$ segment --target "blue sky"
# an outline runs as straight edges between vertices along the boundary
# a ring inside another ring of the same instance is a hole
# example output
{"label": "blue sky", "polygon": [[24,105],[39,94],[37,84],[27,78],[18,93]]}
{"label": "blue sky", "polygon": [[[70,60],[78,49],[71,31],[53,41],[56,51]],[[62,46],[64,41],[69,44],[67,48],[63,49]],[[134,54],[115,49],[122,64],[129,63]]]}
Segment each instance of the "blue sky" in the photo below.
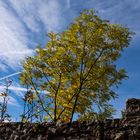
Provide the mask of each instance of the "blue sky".
{"label": "blue sky", "polygon": [[140,50],[139,46],[140,42],[140,0],[76,0],[14,0],[0,0],[0,85],[0,91],[3,91],[4,89],[3,85],[4,77],[8,75],[11,75],[14,82],[10,88],[11,92],[9,98],[9,103],[8,105],[9,109],[9,113],[13,115],[13,121],[16,117],[20,117],[17,114],[22,112],[22,107],[21,98],[25,89],[19,84],[18,77],[15,73],[19,73],[20,70],[22,70],[21,61],[23,61],[26,56],[30,56],[34,54],[35,48],[38,44],[44,45],[47,42],[46,33],[52,31],[56,32],[60,32],[66,29],[73,20],[74,17],[78,16],[80,12],[84,9],[94,8],[98,13],[98,15],[104,19],[110,20],[113,23],[117,23],[122,24],[129,28],[136,33],[133,38],[129,47],[124,51],[122,56],[117,62],[118,67],[122,67],[126,68],[127,74],[129,77],[129,79],[123,82],[121,86],[116,90],[119,96],[119,98],[112,102],[117,110],[115,117],[119,117],[121,110],[125,108],[125,103],[126,99],[133,97],[140,98],[140,73],[139,75],[140,67]]}

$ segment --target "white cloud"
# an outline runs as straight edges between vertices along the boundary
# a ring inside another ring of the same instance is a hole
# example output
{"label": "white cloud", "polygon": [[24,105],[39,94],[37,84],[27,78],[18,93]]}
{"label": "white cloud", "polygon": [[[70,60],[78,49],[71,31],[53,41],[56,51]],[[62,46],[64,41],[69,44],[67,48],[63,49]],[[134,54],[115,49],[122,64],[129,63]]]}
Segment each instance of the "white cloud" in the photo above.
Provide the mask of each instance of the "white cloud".
{"label": "white cloud", "polygon": [[9,90],[14,91],[14,93],[15,95],[20,97],[23,98],[24,96],[24,92],[27,92],[27,89],[22,87],[18,84],[15,86],[13,86],[9,87]]}
{"label": "white cloud", "polygon": [[[16,83],[14,83],[14,86],[10,86],[8,89],[11,91],[14,91],[14,95],[15,94],[20,97],[23,97],[24,96],[24,92],[27,92],[27,89],[20,86],[20,84]],[[50,92],[44,91],[39,91],[38,89],[38,92],[43,94],[47,94]],[[3,91],[5,88],[5,86],[0,86],[0,91]],[[33,89],[32,92],[35,92]]]}
{"label": "white cloud", "polygon": [[15,72],[17,73],[13,73],[0,78],[0,81],[7,79],[7,78],[15,76],[20,74],[22,72]]}
{"label": "white cloud", "polygon": [[39,16],[42,21],[43,22],[45,26],[48,31],[55,31],[59,29],[63,22],[63,18],[61,16],[61,8],[59,3],[58,0],[50,0],[46,3],[41,3],[40,7],[38,13],[39,11]]}
{"label": "white cloud", "polygon": [[[11,86],[7,89],[9,89],[9,91],[14,91],[14,94],[17,96],[22,98],[24,96],[24,92],[28,91],[27,90],[27,89],[22,87],[18,84],[17,84],[13,86]],[[0,86],[0,92],[3,92],[5,90],[5,86]],[[10,97],[12,100],[13,102],[14,98],[16,100],[14,97],[10,96]]]}
{"label": "white cloud", "polygon": [[[24,23],[31,31],[35,32],[39,32],[41,28],[40,25],[40,23],[44,24],[44,28],[45,28],[47,32],[50,31],[55,31],[59,29],[63,22],[63,17],[61,15],[61,8],[60,1],[56,0],[46,0],[48,1],[39,0],[33,1],[35,0],[26,0],[20,1],[14,0],[10,0],[11,3],[13,7],[17,14]],[[67,7],[71,6],[70,5],[70,1],[68,0],[67,1]]]}
{"label": "white cloud", "polygon": [[[20,64],[20,60],[21,60],[25,58],[25,56],[30,55],[32,54],[32,50],[28,48],[27,44],[28,42],[27,36],[24,27],[18,19],[16,18],[14,14],[9,11],[5,4],[1,1],[0,2],[0,18],[1,16],[0,23],[0,57],[2,58],[0,62],[4,64],[4,63],[14,69]],[[3,68],[5,67],[1,65],[2,69]]]}
{"label": "white cloud", "polygon": [[20,1],[16,0],[10,0],[11,3],[13,8],[16,12],[16,13],[22,21],[30,30],[34,32],[38,32],[39,31],[39,27],[37,13],[37,9],[41,6],[39,6],[41,2],[40,0],[35,0],[37,1],[31,0],[24,0]]}
{"label": "white cloud", "polygon": [[[18,85],[14,86],[11,86],[7,89],[15,91],[20,91],[24,92],[28,90],[27,89],[22,87]],[[5,87],[6,86],[0,86],[0,90],[3,90]]]}
{"label": "white cloud", "polygon": [[[17,96],[21,98],[24,96],[23,92],[28,91],[26,89],[19,86],[19,84],[15,84],[15,81],[13,86],[12,84],[9,88],[8,88],[11,93],[12,90],[12,95],[10,92],[10,96],[9,94],[7,98],[8,100],[8,105],[17,106],[19,106],[19,104],[17,100],[17,99],[16,95]],[[5,87],[6,86],[2,85],[0,87],[0,94],[5,91]],[[4,97],[0,96],[0,102],[3,102],[3,98]]]}
{"label": "white cloud", "polygon": [[[48,1],[39,0],[33,1],[35,0],[25,0],[21,1],[13,0],[9,0],[8,5],[7,5],[5,1],[0,1],[0,18],[1,16],[0,23],[0,58],[1,56],[0,64],[0,68],[1,70],[5,70],[9,67],[16,70],[20,66],[21,62],[26,56],[33,55],[34,51],[31,49],[29,49],[29,45],[37,44],[35,42],[33,33],[39,34],[43,30],[47,30],[43,32],[56,31],[57,31],[62,28],[63,23],[64,19],[62,15],[62,11],[60,1],[56,0],[46,0]],[[67,7],[71,6],[70,5],[70,1],[68,0],[67,1]],[[35,46],[31,46],[32,48]]]}
{"label": "white cloud", "polygon": [[69,10],[70,6],[70,0],[66,0],[67,4],[67,7]]}

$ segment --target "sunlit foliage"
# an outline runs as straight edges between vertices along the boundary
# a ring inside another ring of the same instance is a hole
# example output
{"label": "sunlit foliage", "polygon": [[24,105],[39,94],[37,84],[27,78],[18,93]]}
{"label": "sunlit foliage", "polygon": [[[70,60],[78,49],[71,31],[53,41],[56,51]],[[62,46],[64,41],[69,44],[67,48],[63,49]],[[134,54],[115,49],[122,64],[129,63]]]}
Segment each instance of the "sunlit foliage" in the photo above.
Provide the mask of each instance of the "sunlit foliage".
{"label": "sunlit foliage", "polygon": [[[52,33],[54,32],[48,33],[49,40],[45,47],[37,49],[35,57],[28,57],[25,61],[23,65],[24,70],[21,76],[21,80],[24,85],[27,85],[34,90],[35,97],[45,114],[44,116],[46,121],[62,122],[63,121],[72,121],[74,113],[78,114],[78,116],[84,120],[84,116],[87,116],[87,114],[97,114],[98,118],[110,117],[113,111],[112,107],[108,104],[111,99],[115,99],[116,93],[112,90],[116,87],[121,83],[121,81],[127,77],[124,69],[118,69],[114,62],[120,57],[122,52],[124,48],[128,47],[132,34],[129,29],[117,24],[111,24],[109,21],[103,20],[99,17],[96,14],[93,10],[84,10],[74,21],[68,28],[60,34]],[[42,90],[45,94],[45,98],[41,99],[40,94]],[[101,117],[97,113],[102,114]]]}

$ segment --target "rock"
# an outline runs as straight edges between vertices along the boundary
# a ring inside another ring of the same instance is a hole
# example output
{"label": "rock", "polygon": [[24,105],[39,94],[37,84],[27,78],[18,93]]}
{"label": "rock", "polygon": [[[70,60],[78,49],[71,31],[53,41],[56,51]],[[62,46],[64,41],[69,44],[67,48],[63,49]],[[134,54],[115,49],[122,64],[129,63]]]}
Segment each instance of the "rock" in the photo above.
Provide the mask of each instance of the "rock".
{"label": "rock", "polygon": [[132,139],[140,140],[140,99],[129,99],[126,103],[126,116],[122,119],[109,119],[102,121],[83,122],[79,123],[78,121],[74,121],[72,124],[68,123],[63,123],[55,125],[54,123],[40,123],[42,124],[28,123],[24,124],[20,123],[0,123],[0,140],[134,140]]}
{"label": "rock", "polygon": [[140,99],[136,99],[132,98],[133,99],[128,99],[126,103],[126,117],[139,116],[140,118]]}
{"label": "rock", "polygon": [[48,131],[49,129],[50,133],[55,133],[56,132],[56,128],[49,128]]}
{"label": "rock", "polygon": [[115,140],[125,140],[124,137],[125,136],[124,132],[119,132],[121,133],[117,133],[114,139]]}

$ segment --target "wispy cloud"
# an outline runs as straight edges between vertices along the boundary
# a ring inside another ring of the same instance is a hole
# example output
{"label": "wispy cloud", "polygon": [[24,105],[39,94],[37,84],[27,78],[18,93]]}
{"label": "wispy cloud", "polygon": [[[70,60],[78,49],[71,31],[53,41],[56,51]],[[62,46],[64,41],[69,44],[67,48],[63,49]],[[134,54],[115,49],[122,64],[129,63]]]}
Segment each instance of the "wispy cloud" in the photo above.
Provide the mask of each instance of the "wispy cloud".
{"label": "wispy cloud", "polygon": [[[33,1],[35,0],[23,0],[25,1],[10,0],[11,4],[12,4],[12,8],[14,9],[16,13],[29,30],[30,30],[34,32],[39,32],[41,29],[40,25],[44,25],[44,29],[45,28],[47,32],[50,31],[55,31],[59,29],[63,22],[62,12],[61,5],[60,1],[56,0],[46,0],[48,1],[39,0]],[[68,0],[67,0],[67,6],[69,9],[70,5],[70,1]]]}
{"label": "wispy cloud", "polygon": [[37,11],[40,6],[40,3],[43,3],[39,0],[35,0],[37,1],[31,0],[26,0],[20,1],[14,0],[10,0],[10,3],[12,6],[13,11],[15,12],[21,22],[25,24],[23,25],[28,28],[30,30],[34,32],[38,32],[40,29],[39,25],[38,21],[39,22]]}
{"label": "wispy cloud", "polygon": [[[5,70],[9,67],[16,70],[16,67],[20,66],[20,63],[26,56],[34,54],[31,48],[35,47],[31,45],[33,42],[34,46],[37,43],[35,35],[38,36],[43,33],[43,34],[50,31],[60,31],[63,27],[66,22],[67,14],[72,14],[75,12],[69,12],[77,10],[81,11],[80,7],[85,8],[94,8],[98,10],[101,16],[114,22],[126,24],[134,30],[139,35],[136,37],[140,36],[139,29],[140,31],[139,23],[140,25],[140,20],[137,20],[137,22],[132,22],[139,18],[140,10],[139,12],[140,4],[140,0],[133,0],[134,2],[130,0],[125,0],[122,2],[121,0],[115,1],[110,0],[106,2],[102,0],[98,1],[94,1],[90,0],[84,3],[80,2],[74,2],[70,0],[45,0],[47,1],[41,0],[24,0],[20,1],[14,0],[10,0],[8,1],[0,1],[0,18],[1,16],[0,25],[0,47],[1,45],[0,54],[1,59],[0,62],[0,69]],[[62,13],[67,12],[69,13]]]}
{"label": "wispy cloud", "polygon": [[22,72],[15,72],[17,73],[10,74],[0,78],[0,82],[2,80],[4,80],[8,78],[12,77],[16,75],[18,75]]}
{"label": "wispy cloud", "polygon": [[[6,64],[8,66],[14,69],[20,64],[20,60],[24,59],[26,57],[24,56],[30,55],[32,54],[32,50],[29,49],[27,43],[28,41],[26,35],[27,37],[25,30],[24,31],[24,26],[18,20],[13,13],[9,11],[7,5],[2,1],[0,1],[0,18],[1,16],[0,25],[0,55],[2,59],[1,58],[0,63]],[[17,52],[22,52],[19,54],[17,54]],[[2,65],[1,66],[2,68]]]}
{"label": "wispy cloud", "polygon": [[127,26],[132,29],[132,30],[137,32],[138,31],[140,30],[140,25],[139,27],[140,21],[139,17],[140,13],[140,1],[138,0],[120,0],[116,1],[108,0],[108,2],[101,0],[100,2],[98,1],[89,1],[89,3],[88,4],[92,6],[97,10],[102,17],[106,19],[111,20],[111,22],[122,24]]}
{"label": "wispy cloud", "polygon": [[63,21],[63,17],[61,15],[61,8],[58,0],[49,0],[45,3],[41,3],[41,8],[38,10],[39,16],[41,20],[45,26],[48,32],[49,31],[56,31],[60,28]]}
{"label": "wispy cloud", "polygon": [[[11,91],[15,91],[13,92],[18,96],[23,97],[24,93],[23,95],[23,92],[27,92],[27,89],[22,87],[21,86],[21,85],[17,83],[15,84],[14,82],[14,86],[10,86],[8,89]],[[49,92],[45,91],[42,91],[38,90],[39,93],[47,94]],[[5,86],[0,86],[0,91],[3,91],[5,88]],[[32,92],[35,92],[35,90],[32,90]]]}
{"label": "wispy cloud", "polygon": [[70,6],[70,0],[66,0],[67,2],[67,7],[69,10]]}
{"label": "wispy cloud", "polygon": [[[19,86],[20,87],[16,86],[11,86],[7,89],[15,91],[19,91],[26,92],[28,90],[25,88],[23,88]],[[6,89],[5,88],[5,86],[0,86],[0,90]]]}
{"label": "wispy cloud", "polygon": [[[42,34],[42,30],[45,34],[46,33],[50,31],[56,31],[61,30],[64,24],[64,18],[62,15],[62,6],[60,1],[56,0],[46,0],[48,1],[39,0],[33,1],[35,0],[26,0],[20,1],[14,0],[10,0],[8,1],[0,1],[0,18],[1,16],[0,25],[0,47],[1,45],[0,52],[0,58],[1,56],[0,65],[0,69],[5,70],[9,67],[13,69],[15,69],[20,66],[21,62],[26,56],[33,55],[34,51],[30,48],[34,48],[33,43],[35,46],[36,42],[35,38],[36,39],[35,35],[37,35]],[[70,1],[68,0],[66,1],[67,5],[66,7],[69,8],[70,6]]]}
{"label": "wispy cloud", "polygon": [[[15,98],[11,96],[6,97],[8,98],[8,105],[17,106],[19,106],[19,104]],[[0,95],[0,101],[2,104],[3,100],[3,99]]]}

